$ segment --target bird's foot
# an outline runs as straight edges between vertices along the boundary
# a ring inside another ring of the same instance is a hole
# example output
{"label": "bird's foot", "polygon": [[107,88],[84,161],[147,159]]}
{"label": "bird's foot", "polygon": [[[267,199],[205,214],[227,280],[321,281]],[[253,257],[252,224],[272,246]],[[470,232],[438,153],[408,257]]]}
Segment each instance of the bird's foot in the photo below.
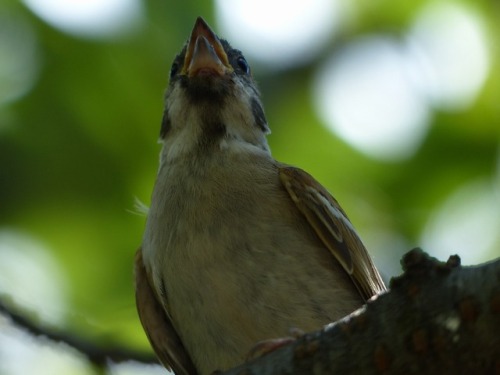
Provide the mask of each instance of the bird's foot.
{"label": "bird's foot", "polygon": [[273,339],[264,340],[259,342],[254,345],[247,355],[246,360],[249,361],[256,358],[261,357],[270,353],[295,341],[299,338],[304,335],[304,331],[297,328],[291,328],[289,331],[290,336]]}

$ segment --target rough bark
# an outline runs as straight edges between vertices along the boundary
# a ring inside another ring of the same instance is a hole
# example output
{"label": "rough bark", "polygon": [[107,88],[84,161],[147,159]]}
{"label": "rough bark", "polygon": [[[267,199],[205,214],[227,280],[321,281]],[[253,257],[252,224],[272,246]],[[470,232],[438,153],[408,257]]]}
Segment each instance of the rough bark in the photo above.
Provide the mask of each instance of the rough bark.
{"label": "rough bark", "polygon": [[425,374],[500,374],[500,260],[473,267],[461,267],[459,257],[450,257],[447,263],[438,262],[419,249],[413,249],[402,260],[404,274],[391,280],[389,292],[372,300],[364,307],[343,320],[332,324],[317,332],[306,334],[291,344],[224,373],[228,375],[249,374]]}
{"label": "rough bark", "polygon": [[[320,331],[306,334],[291,344],[228,371],[225,375],[246,374],[401,374],[500,374],[500,259],[476,266],[461,267],[459,257],[453,256],[445,263],[435,260],[419,249],[414,249],[404,256],[402,263],[404,271],[403,275],[392,279],[389,292],[372,300],[362,308],[341,321],[331,324]],[[70,333],[51,331],[38,326],[8,308],[0,302],[0,312],[10,317],[12,321],[34,335],[65,343],[77,349],[98,367],[105,367],[109,360],[119,362],[129,360],[149,362],[152,357],[123,348],[112,348],[100,347]]]}

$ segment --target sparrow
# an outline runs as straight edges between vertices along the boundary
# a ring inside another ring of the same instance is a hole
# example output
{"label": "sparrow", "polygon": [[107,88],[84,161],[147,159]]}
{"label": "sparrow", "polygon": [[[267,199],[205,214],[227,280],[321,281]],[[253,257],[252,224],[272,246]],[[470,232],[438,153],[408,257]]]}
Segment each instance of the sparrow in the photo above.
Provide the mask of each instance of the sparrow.
{"label": "sparrow", "polygon": [[216,35],[200,16],[187,42],[172,63],[160,134],[162,146],[158,173],[152,196],[141,247],[135,257],[136,301],[140,320],[153,348],[163,365],[177,374],[209,374],[216,370],[225,370],[244,362],[246,355],[257,342],[285,336],[293,327],[310,332],[352,313],[373,295],[383,292],[386,288],[366,249],[344,211],[326,189],[303,170],[276,161],[271,155],[266,136],[270,132],[259,93],[248,63],[241,52]]}

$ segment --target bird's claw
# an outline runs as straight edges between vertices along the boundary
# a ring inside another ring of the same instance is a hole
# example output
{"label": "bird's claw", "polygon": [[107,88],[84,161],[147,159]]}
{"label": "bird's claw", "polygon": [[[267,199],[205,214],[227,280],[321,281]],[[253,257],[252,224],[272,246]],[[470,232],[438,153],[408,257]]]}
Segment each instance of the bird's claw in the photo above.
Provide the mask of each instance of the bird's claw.
{"label": "bird's claw", "polygon": [[247,361],[266,355],[297,340],[300,337],[304,335],[304,331],[297,328],[291,328],[289,331],[290,336],[272,339],[264,340],[257,342],[251,349],[247,355],[246,360]]}

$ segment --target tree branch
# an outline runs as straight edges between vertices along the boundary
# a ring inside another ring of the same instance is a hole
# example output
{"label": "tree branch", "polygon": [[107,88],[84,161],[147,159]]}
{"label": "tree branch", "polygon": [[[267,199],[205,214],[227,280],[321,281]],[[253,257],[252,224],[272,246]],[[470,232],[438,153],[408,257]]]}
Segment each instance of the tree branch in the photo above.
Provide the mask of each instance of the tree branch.
{"label": "tree branch", "polygon": [[62,332],[42,327],[38,325],[11,309],[5,302],[0,299],[0,313],[6,316],[16,325],[35,336],[47,338],[52,341],[65,344],[75,349],[86,356],[93,365],[100,368],[106,367],[109,362],[119,363],[129,361],[134,361],[147,364],[158,364],[158,361],[152,354],[139,352],[120,346],[100,346],[88,340],[68,332]]}
{"label": "tree branch", "polygon": [[[390,292],[380,296],[349,316],[316,332],[306,334],[291,344],[226,372],[225,375],[248,374],[355,374],[462,374],[479,373],[500,374],[500,260],[473,267],[461,267],[459,257],[453,256],[445,263],[435,260],[419,249],[414,249],[404,256],[402,262],[404,274],[391,280]],[[0,312],[8,316],[16,324],[36,336],[44,336],[56,342],[63,342],[84,354],[95,366],[104,367],[109,360],[117,363],[130,360],[145,363],[158,363],[151,355],[140,353],[121,347],[101,347],[69,333],[58,332],[40,327],[10,309],[0,301]]]}
{"label": "tree branch", "polygon": [[447,263],[438,262],[419,249],[414,249],[404,256],[402,263],[405,274],[392,279],[389,292],[371,301],[361,309],[338,322],[331,324],[320,331],[307,334],[289,345],[229,371],[224,375],[249,374],[419,374],[500,374],[500,260],[473,267],[461,267],[458,256],[450,257]]}

